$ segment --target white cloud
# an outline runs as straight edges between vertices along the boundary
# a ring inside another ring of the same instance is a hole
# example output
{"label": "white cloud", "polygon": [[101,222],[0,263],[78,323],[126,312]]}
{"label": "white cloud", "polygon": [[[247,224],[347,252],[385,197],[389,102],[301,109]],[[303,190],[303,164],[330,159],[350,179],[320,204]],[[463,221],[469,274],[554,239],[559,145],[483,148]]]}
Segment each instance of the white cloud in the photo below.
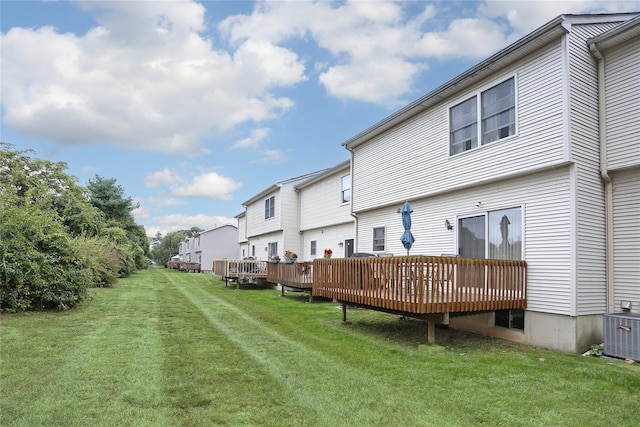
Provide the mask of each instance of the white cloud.
{"label": "white cloud", "polygon": [[260,128],[252,130],[250,137],[239,140],[234,143],[231,147],[233,149],[256,149],[260,147],[260,142],[270,134],[270,129],[266,128]]}
{"label": "white cloud", "polygon": [[21,133],[67,146],[106,142],[129,148],[197,155],[207,153],[200,145],[204,136],[227,131],[240,124],[275,118],[293,106],[291,99],[273,94],[274,89],[290,86],[304,80],[304,68],[293,51],[256,41],[243,45],[235,53],[214,49],[209,38],[201,33],[205,28],[203,6],[193,2],[80,2],[81,7],[94,15],[100,25],[81,35],[62,34],[52,27],[32,29],[15,27],[2,36],[2,104],[5,110],[4,123]]}
{"label": "white cloud", "polygon": [[171,191],[173,195],[177,196],[199,198],[204,198],[222,200],[230,200],[233,192],[242,186],[242,182],[237,182],[229,178],[214,172],[209,172],[194,177],[190,183],[177,184],[171,185]]}
{"label": "white cloud", "polygon": [[147,174],[145,178],[145,187],[153,188],[160,187],[167,185],[173,184],[181,180],[180,175],[176,172],[165,168],[165,169]]}
{"label": "white cloud", "polygon": [[280,164],[284,163],[287,159],[286,154],[280,150],[262,150],[259,152],[260,156],[258,159],[250,161],[250,163],[263,163],[276,164]]}
{"label": "white cloud", "polygon": [[202,214],[191,215],[177,214],[173,214],[165,216],[150,218],[145,226],[147,236],[155,236],[159,231],[163,236],[172,231],[187,230],[193,227],[198,227],[207,230],[229,224],[237,226],[237,220],[234,218],[230,218],[222,216],[213,216]]}
{"label": "white cloud", "polygon": [[[331,97],[393,106],[415,90],[416,79],[429,68],[429,61],[444,61],[456,58],[481,59],[561,13],[629,11],[637,8],[637,1],[553,1],[405,2],[380,0],[335,2],[315,1],[256,2],[252,14],[230,16],[214,28],[208,28],[204,5],[191,1],[116,1],[76,3],[97,20],[97,24],[84,34],[61,33],[53,27],[13,28],[1,35],[2,53],[1,103],[4,110],[3,124],[22,134],[67,146],[107,142],[124,148],[153,150],[195,156],[208,153],[201,141],[244,124],[262,126],[262,122],[279,117],[293,107],[295,102],[279,90],[293,87],[310,78],[317,78]],[[312,42],[325,53],[317,62],[305,52],[293,50]],[[259,139],[238,142],[250,146]],[[213,46],[213,39],[230,43]]]}

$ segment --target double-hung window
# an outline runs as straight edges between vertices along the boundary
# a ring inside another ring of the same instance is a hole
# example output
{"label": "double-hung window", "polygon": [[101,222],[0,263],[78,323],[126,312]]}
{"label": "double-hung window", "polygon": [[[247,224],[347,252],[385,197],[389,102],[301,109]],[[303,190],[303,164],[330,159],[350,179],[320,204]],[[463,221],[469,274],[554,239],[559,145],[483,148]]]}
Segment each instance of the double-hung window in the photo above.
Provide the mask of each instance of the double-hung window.
{"label": "double-hung window", "polygon": [[265,219],[275,218],[275,196],[271,196],[265,200]]}
{"label": "double-hung window", "polygon": [[476,148],[480,145],[484,145],[516,134],[515,89],[515,77],[507,80],[468,99],[452,107],[449,112],[450,126],[450,156]]}
{"label": "double-hung window", "polygon": [[385,227],[376,227],[378,228],[373,228],[373,248],[372,246],[373,251],[384,251],[385,249]]}
{"label": "double-hung window", "polygon": [[317,242],[314,240],[310,242],[310,254],[311,256],[315,256],[316,254]]}
{"label": "double-hung window", "polygon": [[350,201],[351,199],[351,175],[346,175],[341,178],[341,203],[346,203]]}

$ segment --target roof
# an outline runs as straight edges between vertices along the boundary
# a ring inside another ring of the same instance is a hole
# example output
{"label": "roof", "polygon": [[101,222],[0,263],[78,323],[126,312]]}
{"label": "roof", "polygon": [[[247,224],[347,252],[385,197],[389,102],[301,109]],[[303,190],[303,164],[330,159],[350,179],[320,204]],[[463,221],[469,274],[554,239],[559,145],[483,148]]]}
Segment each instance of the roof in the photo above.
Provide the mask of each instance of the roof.
{"label": "roof", "polygon": [[588,40],[588,44],[596,44],[599,50],[605,50],[613,46],[616,46],[636,37],[640,36],[640,14],[634,18],[608,31]]}
{"label": "roof", "polygon": [[241,204],[245,207],[250,204],[265,197],[266,196],[280,189],[284,185],[306,180],[314,177],[319,174],[324,173],[327,169],[322,170],[313,172],[297,177],[284,180],[272,185]]}
{"label": "roof", "polygon": [[496,71],[528,55],[571,31],[571,25],[611,22],[628,21],[640,15],[640,13],[623,13],[619,14],[562,15],[561,15],[505,48],[463,73],[358,134],[341,144],[350,150],[395,126],[424,111],[492,74]]}

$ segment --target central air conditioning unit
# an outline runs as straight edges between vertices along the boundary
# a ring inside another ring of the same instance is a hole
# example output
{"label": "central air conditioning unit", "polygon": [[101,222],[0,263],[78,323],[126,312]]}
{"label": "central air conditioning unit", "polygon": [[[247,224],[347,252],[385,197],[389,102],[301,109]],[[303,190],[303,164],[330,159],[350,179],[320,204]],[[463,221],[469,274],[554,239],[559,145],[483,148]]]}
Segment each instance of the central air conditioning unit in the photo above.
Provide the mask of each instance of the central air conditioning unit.
{"label": "central air conditioning unit", "polygon": [[640,314],[620,313],[614,313],[610,314],[604,314],[604,323],[603,327],[604,341],[604,347],[603,354],[611,356],[638,361],[640,361]]}

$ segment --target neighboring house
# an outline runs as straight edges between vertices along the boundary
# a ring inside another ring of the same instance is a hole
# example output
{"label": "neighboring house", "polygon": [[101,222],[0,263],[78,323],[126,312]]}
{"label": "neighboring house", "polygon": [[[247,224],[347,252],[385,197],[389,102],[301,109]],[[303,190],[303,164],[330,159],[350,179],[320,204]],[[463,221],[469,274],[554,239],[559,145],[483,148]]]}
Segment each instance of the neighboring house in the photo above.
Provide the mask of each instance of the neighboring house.
{"label": "neighboring house", "polygon": [[182,261],[187,262],[191,262],[193,258],[194,253],[193,252],[193,243],[190,237],[186,237],[179,245],[178,255]]}
{"label": "neighboring house", "polygon": [[334,257],[343,257],[351,255],[354,251],[354,219],[351,215],[351,184],[350,161],[346,161],[317,175],[310,179],[299,184],[295,188],[299,194],[299,229],[302,248],[298,258],[305,261],[324,257],[324,249],[331,249]]}
{"label": "neighboring house", "polygon": [[211,271],[214,259],[236,259],[239,251],[238,236],[238,228],[233,225],[223,225],[223,226],[204,231],[191,238],[192,244],[194,247],[194,255],[193,262],[197,262],[201,264],[202,271]]}
{"label": "neighboring house", "polygon": [[342,143],[352,154],[352,210],[355,217],[355,251],[407,254],[400,240],[403,230],[399,209],[406,200],[413,204],[412,231],[416,240],[409,253],[427,255],[455,254],[463,257],[521,259],[528,261],[528,309],[495,311],[450,318],[450,325],[520,342],[578,353],[602,341],[602,313],[621,310],[621,301],[630,301],[632,312],[640,312],[640,188],[640,85],[638,75],[640,60],[639,13],[603,15],[562,15],[365,131]]}
{"label": "neighboring house", "polygon": [[[299,206],[298,196],[295,186],[300,183],[316,176],[325,171],[320,171],[276,183],[250,199],[244,202],[245,213],[238,215],[241,248],[248,250],[248,255],[260,260],[266,260],[271,256],[276,254],[282,256],[286,250],[290,250],[297,254],[301,252],[301,239],[299,233]],[[244,236],[242,236],[242,227],[240,221],[244,221]]]}

